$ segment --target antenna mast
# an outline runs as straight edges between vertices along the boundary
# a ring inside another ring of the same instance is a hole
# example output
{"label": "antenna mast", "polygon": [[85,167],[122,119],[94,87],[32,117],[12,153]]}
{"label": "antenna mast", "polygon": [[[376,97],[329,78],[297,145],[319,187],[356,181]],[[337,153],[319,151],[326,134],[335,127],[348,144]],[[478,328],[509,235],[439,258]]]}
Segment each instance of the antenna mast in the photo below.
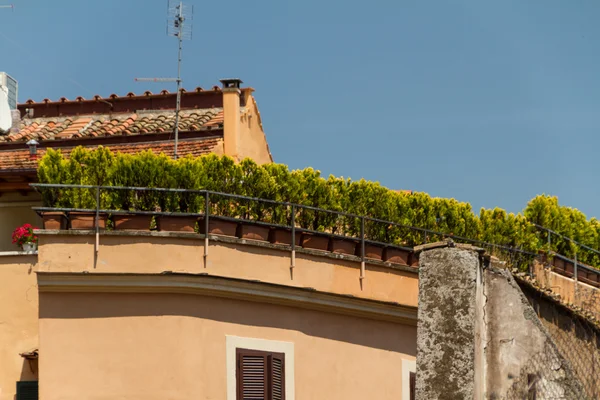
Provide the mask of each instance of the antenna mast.
{"label": "antenna mast", "polygon": [[136,78],[135,81],[166,82],[171,82],[175,81],[177,85],[174,136],[174,158],[178,159],[178,144],[179,122],[179,117],[181,105],[181,82],[182,44],[183,40],[192,40],[193,7],[185,6],[182,1],[168,0],[167,13],[168,17],[167,22],[167,35],[177,37],[178,41],[178,55],[177,78]]}

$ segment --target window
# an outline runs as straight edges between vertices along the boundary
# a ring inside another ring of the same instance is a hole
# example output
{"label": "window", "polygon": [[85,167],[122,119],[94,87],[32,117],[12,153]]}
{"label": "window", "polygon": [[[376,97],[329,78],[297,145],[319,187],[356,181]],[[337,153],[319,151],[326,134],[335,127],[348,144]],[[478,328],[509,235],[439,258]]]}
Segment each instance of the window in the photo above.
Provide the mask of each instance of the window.
{"label": "window", "polygon": [[[226,334],[226,351],[227,395],[226,400],[295,400],[294,343],[258,338],[240,337]],[[239,392],[246,389],[246,394]],[[258,392],[248,392],[254,390]]]}
{"label": "window", "polygon": [[38,400],[38,381],[18,381],[16,387],[16,400]]}
{"label": "window", "polygon": [[237,348],[236,351],[236,368],[237,400],[285,400],[285,353],[279,353]]}
{"label": "window", "polygon": [[402,359],[402,400],[415,400],[416,376],[416,361],[412,360]]}

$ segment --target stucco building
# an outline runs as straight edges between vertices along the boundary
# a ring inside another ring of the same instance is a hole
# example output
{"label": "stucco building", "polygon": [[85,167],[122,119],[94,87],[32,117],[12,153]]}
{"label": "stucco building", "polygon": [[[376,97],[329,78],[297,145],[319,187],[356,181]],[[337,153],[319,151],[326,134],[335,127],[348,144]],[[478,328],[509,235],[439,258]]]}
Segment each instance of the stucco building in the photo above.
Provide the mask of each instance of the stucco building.
{"label": "stucco building", "polygon": [[[317,399],[410,398],[410,372],[414,373],[416,349],[417,277],[416,267],[368,259],[362,266],[360,257],[298,248],[291,253],[289,246],[222,236],[185,233],[143,232],[101,232],[97,242],[93,231],[40,231],[38,254],[22,254],[10,241],[10,232],[24,222],[42,225],[32,208],[42,203],[29,184],[36,181],[36,164],[47,148],[60,148],[66,154],[77,145],[92,147],[102,145],[116,151],[131,153],[149,149],[173,156],[174,93],[145,94],[119,97],[31,102],[18,106],[23,117],[19,126],[0,138],[0,286],[0,320],[7,322],[0,327],[0,400],[19,399],[38,391],[41,399],[195,399],[267,398],[272,399]],[[226,80],[221,88],[183,92],[178,155],[225,154],[239,160],[247,156],[260,163],[272,162],[255,99],[250,88],[240,88],[238,80]],[[25,143],[36,139],[35,155]]]}
{"label": "stucco building", "polygon": [[[533,262],[530,277],[519,271],[513,276],[481,248],[448,241],[407,248],[387,243],[366,243],[363,226],[362,238],[321,234],[328,246],[316,250],[301,239],[315,233],[282,226],[269,226],[270,231],[284,229],[289,242],[243,235],[247,220],[228,221],[238,227],[228,234],[209,228],[218,215],[197,215],[205,232],[173,232],[166,230],[122,230],[40,229],[38,252],[26,254],[9,244],[13,227],[29,221],[42,225],[32,208],[42,203],[29,184],[36,181],[36,163],[48,147],[61,148],[66,155],[76,146],[105,146],[115,151],[133,153],[149,149],[173,156],[174,93],[145,94],[119,97],[33,102],[18,106],[23,118],[13,131],[0,137],[0,366],[0,400],[149,399],[265,399],[269,400],[332,399],[533,398],[547,394],[564,398],[592,398],[600,392],[600,381],[587,373],[600,365],[600,330],[584,316],[573,316],[564,304],[557,307],[544,285],[555,285],[566,300],[596,311],[598,287],[577,281],[590,271],[578,271],[576,265],[551,266]],[[259,163],[272,162],[252,89],[239,87],[240,80],[224,80],[222,88],[183,92],[178,155],[226,154],[238,160],[248,156]],[[336,251],[333,242],[348,240],[356,251]],[[364,249],[370,245],[384,246],[384,256],[376,257]],[[25,144],[31,140],[38,142],[31,152]],[[554,333],[568,339],[556,342]]]}

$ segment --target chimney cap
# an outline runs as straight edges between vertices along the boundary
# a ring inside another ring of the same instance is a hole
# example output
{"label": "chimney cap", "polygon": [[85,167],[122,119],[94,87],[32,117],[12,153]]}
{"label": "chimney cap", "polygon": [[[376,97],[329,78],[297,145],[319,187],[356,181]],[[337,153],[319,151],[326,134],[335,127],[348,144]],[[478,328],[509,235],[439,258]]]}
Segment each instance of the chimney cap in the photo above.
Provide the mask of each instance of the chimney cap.
{"label": "chimney cap", "polygon": [[224,89],[230,88],[239,89],[241,84],[244,82],[240,79],[236,78],[231,78],[233,79],[221,79],[220,81],[222,84]]}

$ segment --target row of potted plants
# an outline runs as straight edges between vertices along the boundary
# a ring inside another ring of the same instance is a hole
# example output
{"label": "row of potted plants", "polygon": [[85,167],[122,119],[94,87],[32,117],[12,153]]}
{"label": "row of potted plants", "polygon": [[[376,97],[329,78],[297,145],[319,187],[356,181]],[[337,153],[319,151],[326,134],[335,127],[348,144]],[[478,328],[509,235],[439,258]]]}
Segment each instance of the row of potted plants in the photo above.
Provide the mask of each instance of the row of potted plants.
{"label": "row of potted plants", "polygon": [[[561,242],[548,244],[531,222],[545,224],[544,207],[539,206],[539,202],[553,202],[555,198],[541,196],[531,201],[523,214],[512,214],[500,209],[483,210],[476,216],[469,204],[450,199],[433,198],[424,193],[408,193],[389,190],[378,183],[363,180],[355,181],[341,177],[322,177],[319,171],[308,168],[301,170],[289,170],[287,166],[279,164],[259,165],[248,159],[236,164],[231,158],[212,155],[174,159],[148,151],[133,155],[114,153],[103,147],[92,150],[74,148],[67,158],[59,151],[48,150],[39,163],[38,176],[41,183],[206,190],[360,215],[394,224],[368,219],[364,221],[364,234],[369,241],[409,247],[443,237],[403,227],[410,226],[440,232],[447,236],[460,236],[530,251],[551,250],[564,254]],[[298,229],[304,230],[301,241],[307,246],[330,246],[328,239],[318,233],[350,238],[360,237],[362,227],[360,218],[300,207],[278,204],[211,194],[209,211],[212,216],[249,221],[241,229],[241,236],[253,234],[264,239],[266,226],[290,226],[293,219]],[[100,209],[114,210],[111,220],[113,229],[138,229],[191,230],[188,213],[203,214],[207,203],[204,194],[162,191],[110,189],[100,192]],[[96,206],[95,189],[46,189],[42,190],[44,206],[93,210]],[[275,229],[276,241],[290,240],[289,230]],[[132,215],[132,211],[156,213],[156,218],[146,215]],[[600,229],[594,228],[591,242],[600,238]],[[354,240],[346,240],[346,252],[352,252]],[[71,212],[71,228],[79,216]],[[556,203],[554,213],[566,212]],[[582,224],[595,224],[581,217],[577,215]],[[553,228],[560,232],[564,221]],[[135,225],[143,218],[143,225]],[[570,215],[566,220],[571,221],[574,217]]]}

